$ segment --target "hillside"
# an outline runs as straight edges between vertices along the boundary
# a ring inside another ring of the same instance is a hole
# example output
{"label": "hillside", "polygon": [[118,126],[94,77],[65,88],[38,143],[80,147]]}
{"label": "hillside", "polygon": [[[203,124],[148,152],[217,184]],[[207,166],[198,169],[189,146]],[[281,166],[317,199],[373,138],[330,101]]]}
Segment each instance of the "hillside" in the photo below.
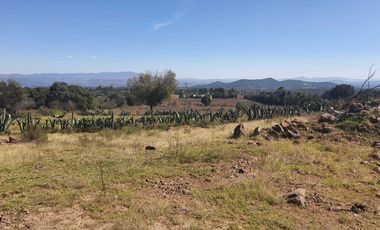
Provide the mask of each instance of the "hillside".
{"label": "hillside", "polygon": [[289,90],[293,90],[316,89],[328,89],[333,87],[337,84],[329,82],[310,82],[298,80],[284,80],[280,81],[272,78],[266,78],[264,79],[243,79],[231,82],[225,82],[217,81],[212,83],[194,86],[194,88],[232,88],[246,90],[250,89],[261,90],[275,90],[280,87],[283,87]]}
{"label": "hillside", "polygon": [[0,80],[7,80],[11,79],[16,81],[25,87],[49,86],[56,81],[61,82],[65,82],[69,84],[78,85],[86,87],[96,87],[100,85],[104,86],[108,86],[121,87],[126,86],[128,78],[138,75],[138,73],[134,72],[104,72],[100,73],[68,73],[64,74],[54,73],[28,74],[0,74]]}

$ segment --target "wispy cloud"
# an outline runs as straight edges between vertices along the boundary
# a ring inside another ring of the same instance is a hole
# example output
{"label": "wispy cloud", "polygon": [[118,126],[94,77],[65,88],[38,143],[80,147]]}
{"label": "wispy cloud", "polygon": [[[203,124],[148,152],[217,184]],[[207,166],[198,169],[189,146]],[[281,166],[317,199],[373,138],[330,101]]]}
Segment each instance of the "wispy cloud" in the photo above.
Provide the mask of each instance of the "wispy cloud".
{"label": "wispy cloud", "polygon": [[192,5],[192,0],[181,0],[179,5],[178,5],[175,13],[170,17],[171,19],[169,20],[157,22],[152,25],[152,31],[157,31],[165,27],[169,26],[173,24],[178,20],[183,17],[189,12]]}
{"label": "wispy cloud", "polygon": [[70,59],[74,56],[68,55],[67,58]]}
{"label": "wispy cloud", "polygon": [[153,31],[156,31],[163,28],[173,24],[176,22],[173,20],[169,20],[167,21],[161,22],[153,24]]}
{"label": "wispy cloud", "polygon": [[98,57],[93,55],[92,56],[88,56],[93,59]]}

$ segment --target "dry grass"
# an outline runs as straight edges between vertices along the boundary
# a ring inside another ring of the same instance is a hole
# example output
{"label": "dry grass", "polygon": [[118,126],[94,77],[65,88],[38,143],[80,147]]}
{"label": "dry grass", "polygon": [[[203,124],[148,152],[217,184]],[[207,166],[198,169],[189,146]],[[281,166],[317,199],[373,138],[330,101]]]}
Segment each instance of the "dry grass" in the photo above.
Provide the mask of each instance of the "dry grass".
{"label": "dry grass", "polygon": [[[263,146],[246,145],[249,138],[241,138],[228,145],[228,138],[236,124],[224,124],[205,128],[184,126],[164,129],[125,129],[117,131],[106,130],[90,134],[51,134],[47,143],[26,143],[0,146],[0,217],[0,228],[10,229],[28,227],[34,229],[119,229],[350,229],[356,226],[365,229],[376,229],[378,218],[374,212],[380,201],[376,195],[380,190],[377,176],[370,165],[359,164],[364,160],[370,160],[368,156],[373,150],[369,147],[349,142],[334,142],[327,139],[320,142],[303,140],[298,145],[289,140],[270,142],[259,139]],[[296,187],[305,187],[310,198],[308,205],[303,208],[291,206],[282,198],[283,194]],[[355,202],[368,203],[369,212],[357,215],[347,211],[329,211],[330,207],[341,206],[348,208]],[[269,127],[281,119],[265,121],[245,122],[245,127],[251,132],[256,126]],[[144,150],[145,145],[155,145],[159,151],[149,152]],[[312,117],[297,118],[304,121],[315,119]],[[322,201],[316,202],[314,197],[323,197]],[[238,169],[244,169],[244,174],[238,173]]]}

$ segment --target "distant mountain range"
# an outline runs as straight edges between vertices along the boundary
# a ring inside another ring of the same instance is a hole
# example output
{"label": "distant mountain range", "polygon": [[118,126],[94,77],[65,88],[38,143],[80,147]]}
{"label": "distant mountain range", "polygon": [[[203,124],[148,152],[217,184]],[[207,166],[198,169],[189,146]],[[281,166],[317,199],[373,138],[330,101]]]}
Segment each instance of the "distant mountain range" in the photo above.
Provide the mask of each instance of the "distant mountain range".
{"label": "distant mountain range", "polygon": [[231,82],[224,82],[218,81],[207,84],[194,86],[194,88],[232,88],[244,90],[269,90],[267,91],[275,90],[280,87],[283,87],[289,90],[318,89],[327,89],[332,88],[337,84],[330,82],[310,82],[298,80],[284,80],[280,81],[272,78],[267,78],[263,79],[243,79]]}
{"label": "distant mountain range", "polygon": [[0,74],[0,80],[14,80],[26,87],[50,86],[53,82],[65,82],[69,84],[78,85],[88,87],[107,86],[122,87],[126,87],[128,78],[138,75],[140,73],[132,72],[103,72],[101,73],[70,73],[64,74],[52,73],[30,74]]}
{"label": "distant mountain range", "polygon": [[[312,78],[304,77],[296,77],[294,78],[281,80],[277,80],[273,78],[257,79],[248,79],[234,80],[233,78],[220,80],[221,79],[177,78],[180,87],[184,87],[186,83],[188,87],[211,88],[216,88],[220,87],[227,88],[248,89],[267,90],[273,90],[279,87],[284,87],[288,89],[325,89],[333,87],[337,84],[350,84],[356,87],[360,87],[364,80],[340,78],[341,77]],[[49,86],[56,81],[88,87],[106,86],[123,87],[127,86],[127,80],[131,77],[139,75],[140,73],[128,71],[126,72],[112,72],[90,73],[68,73],[64,74],[54,73],[28,74],[0,74],[0,80],[14,80],[26,87]],[[370,85],[380,84],[380,80],[371,80]]]}

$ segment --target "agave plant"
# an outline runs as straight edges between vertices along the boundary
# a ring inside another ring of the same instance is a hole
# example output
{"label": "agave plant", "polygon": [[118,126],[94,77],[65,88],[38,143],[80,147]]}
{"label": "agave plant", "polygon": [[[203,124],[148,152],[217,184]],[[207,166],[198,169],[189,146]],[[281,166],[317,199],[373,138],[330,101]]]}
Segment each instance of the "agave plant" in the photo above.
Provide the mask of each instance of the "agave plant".
{"label": "agave plant", "polygon": [[7,113],[5,109],[3,109],[3,111],[0,115],[0,133],[8,133],[9,131],[9,129],[14,120],[12,118],[11,114]]}

